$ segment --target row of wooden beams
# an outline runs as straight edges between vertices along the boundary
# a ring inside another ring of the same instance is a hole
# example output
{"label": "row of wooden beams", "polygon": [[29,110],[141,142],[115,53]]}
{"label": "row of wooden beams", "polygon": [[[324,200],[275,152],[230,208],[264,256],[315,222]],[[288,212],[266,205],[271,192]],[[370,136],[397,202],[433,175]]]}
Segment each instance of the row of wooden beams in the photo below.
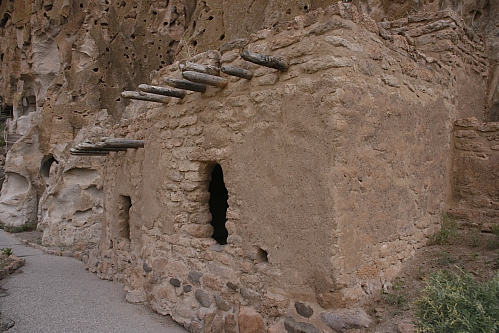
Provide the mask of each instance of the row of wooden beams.
{"label": "row of wooden beams", "polygon": [[[206,91],[206,86],[209,85],[222,88],[226,86],[228,82],[227,78],[220,77],[220,71],[229,75],[251,80],[253,76],[253,72],[243,68],[232,66],[223,66],[219,68],[215,66],[198,64],[186,61],[179,65],[182,72],[182,77],[187,80],[169,78],[165,79],[164,83],[169,86],[181,90],[176,90],[163,87],[142,84],[138,87],[141,92],[133,91],[125,91],[120,94],[124,98],[163,103],[168,103],[169,97],[184,98],[186,94],[185,90],[203,93]],[[246,51],[243,51],[240,56],[245,60],[253,63],[282,71],[288,70],[288,63],[283,58]]]}

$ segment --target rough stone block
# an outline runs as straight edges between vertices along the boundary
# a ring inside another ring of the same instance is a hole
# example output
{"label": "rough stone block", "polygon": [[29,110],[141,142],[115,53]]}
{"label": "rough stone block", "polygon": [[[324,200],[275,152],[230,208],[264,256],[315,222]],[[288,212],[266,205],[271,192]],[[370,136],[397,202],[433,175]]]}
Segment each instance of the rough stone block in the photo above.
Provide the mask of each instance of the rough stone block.
{"label": "rough stone block", "polygon": [[192,223],[197,224],[207,224],[211,222],[212,218],[211,213],[208,211],[204,211],[206,212],[203,212],[191,214],[189,221]]}
{"label": "rough stone block", "polygon": [[200,282],[200,280],[203,276],[202,272],[192,271],[188,273],[188,279],[197,284],[201,283]]}
{"label": "rough stone block", "polygon": [[250,289],[246,288],[241,288],[240,291],[241,296],[246,299],[251,300],[259,300],[261,296],[256,292]]}
{"label": "rough stone block", "polygon": [[212,333],[216,333],[223,332],[224,326],[224,319],[222,315],[221,314],[217,314],[212,322],[210,332]]}
{"label": "rough stone block", "polygon": [[488,122],[490,123],[486,123],[478,127],[478,130],[481,132],[492,132],[499,131],[499,122]]}
{"label": "rough stone block", "polygon": [[454,132],[454,136],[458,138],[471,138],[469,139],[477,138],[479,135],[473,130],[459,130]]}
{"label": "rough stone block", "polygon": [[359,52],[359,53],[363,52],[363,48],[360,44],[354,43],[351,42],[341,37],[337,36],[326,36],[325,41],[334,46],[339,47],[344,47],[351,50],[355,52]]}
{"label": "rough stone block", "polygon": [[329,56],[325,56],[313,59],[308,62],[301,65],[302,71],[308,74],[312,74],[322,70],[333,68],[350,67],[354,65],[352,59],[343,57],[336,57],[327,55]]}
{"label": "rough stone block", "polygon": [[372,324],[372,320],[369,316],[364,310],[360,309],[341,309],[333,312],[325,312],[320,315],[323,322],[331,328],[341,333],[346,331],[350,329],[361,328],[367,328]]}
{"label": "rough stone block", "polygon": [[287,317],[284,322],[284,326],[287,332],[292,333],[320,333],[320,332],[316,327],[311,324],[302,322],[297,322],[291,317]]}
{"label": "rough stone block", "polygon": [[170,284],[177,288],[181,286],[181,284],[180,280],[179,280],[175,278],[171,278],[169,282],[170,282]]}
{"label": "rough stone block", "polygon": [[224,311],[229,311],[231,308],[230,304],[229,304],[218,295],[214,295],[214,299],[216,304],[218,308]]}
{"label": "rough stone block", "polygon": [[306,318],[310,318],[314,313],[313,309],[308,305],[304,303],[300,302],[296,302],[294,306],[298,314]]}
{"label": "rough stone block", "polygon": [[225,326],[224,324],[225,333],[238,333],[237,319],[236,318],[235,314],[230,313],[232,314],[227,314],[225,317]]}
{"label": "rough stone block", "polygon": [[387,85],[393,87],[400,87],[400,84],[396,77],[389,75],[383,74],[382,77],[382,81]]}
{"label": "rough stone block", "polygon": [[126,296],[126,300],[130,303],[142,303],[146,301],[147,297],[146,298],[146,293],[142,290],[132,290],[134,291],[129,291]]}
{"label": "rough stone block", "polygon": [[469,117],[471,118],[465,118],[454,121],[454,125],[460,127],[476,127],[480,124],[479,123],[478,119],[474,117]]}
{"label": "rough stone block", "polygon": [[203,307],[208,308],[211,306],[212,302],[211,298],[209,294],[200,289],[197,289],[194,294],[196,299]]}
{"label": "rough stone block", "polygon": [[241,306],[238,316],[239,328],[239,333],[260,333],[265,332],[265,327],[263,319],[261,315],[252,308]]}
{"label": "rough stone block", "polygon": [[194,237],[199,238],[205,238],[210,237],[213,235],[214,229],[212,225],[210,224],[190,224],[182,227],[183,230],[188,234]]}
{"label": "rough stone block", "polygon": [[289,46],[296,43],[300,41],[303,35],[299,33],[295,33],[295,34],[279,37],[274,40],[270,45],[270,50],[275,50]]}
{"label": "rough stone block", "polygon": [[313,28],[310,32],[310,34],[319,35],[321,35],[327,32],[340,29],[350,29],[350,28],[344,21],[339,18],[334,18],[329,21],[325,23],[319,25]]}

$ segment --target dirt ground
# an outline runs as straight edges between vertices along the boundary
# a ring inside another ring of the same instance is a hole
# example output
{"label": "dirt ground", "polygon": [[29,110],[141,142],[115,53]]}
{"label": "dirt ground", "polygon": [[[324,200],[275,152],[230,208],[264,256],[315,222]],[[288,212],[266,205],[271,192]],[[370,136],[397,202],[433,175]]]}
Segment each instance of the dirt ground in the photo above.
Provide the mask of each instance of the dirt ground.
{"label": "dirt ground", "polygon": [[416,320],[414,313],[414,302],[421,296],[421,292],[425,285],[425,278],[431,274],[440,270],[461,270],[470,272],[479,280],[489,279],[498,274],[499,264],[499,237],[491,233],[482,232],[475,228],[461,227],[450,235],[446,243],[442,245],[430,245],[418,250],[416,256],[405,262],[402,270],[394,281],[381,292],[373,297],[364,307],[375,320],[376,324],[362,332],[377,333],[410,333],[414,331],[414,324]]}

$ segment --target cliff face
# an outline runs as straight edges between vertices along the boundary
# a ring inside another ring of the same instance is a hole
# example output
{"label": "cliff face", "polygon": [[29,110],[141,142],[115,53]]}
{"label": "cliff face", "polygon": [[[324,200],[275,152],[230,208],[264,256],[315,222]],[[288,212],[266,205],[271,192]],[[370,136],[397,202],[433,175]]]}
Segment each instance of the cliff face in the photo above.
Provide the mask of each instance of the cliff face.
{"label": "cliff face", "polygon": [[[0,2],[1,65],[3,110],[13,112],[8,129],[10,136],[23,135],[7,156],[6,179],[0,199],[0,220],[6,224],[37,223],[46,245],[75,247],[89,267],[102,277],[124,282],[130,302],[148,302],[160,313],[169,314],[192,331],[249,332],[252,328],[292,332],[306,324],[309,331],[338,329],[338,318],[349,317],[360,327],[371,322],[362,311],[343,313],[339,308],[355,305],[395,276],[404,261],[438,228],[440,212],[448,205],[459,205],[457,212],[478,206],[495,215],[497,204],[493,184],[485,190],[479,205],[473,206],[468,184],[487,184],[487,177],[459,180],[453,175],[479,164],[480,175],[486,175],[497,156],[497,126],[478,123],[497,120],[499,112],[498,30],[499,4],[487,1],[293,1],[98,1],[4,1]],[[208,87],[203,94],[188,91],[183,99],[170,98],[165,104],[130,100],[119,95],[125,90],[136,90],[140,83],[164,85],[166,79],[181,79],[187,61],[210,66],[236,66],[252,72],[251,80],[223,74],[224,87]],[[144,147],[94,156],[72,156],[69,149],[83,142],[99,143],[104,136],[145,141]],[[285,71],[257,65],[240,57],[243,50],[275,56],[287,64]],[[470,126],[457,129],[449,140],[454,119],[476,117]],[[486,147],[486,155],[474,140]]]}

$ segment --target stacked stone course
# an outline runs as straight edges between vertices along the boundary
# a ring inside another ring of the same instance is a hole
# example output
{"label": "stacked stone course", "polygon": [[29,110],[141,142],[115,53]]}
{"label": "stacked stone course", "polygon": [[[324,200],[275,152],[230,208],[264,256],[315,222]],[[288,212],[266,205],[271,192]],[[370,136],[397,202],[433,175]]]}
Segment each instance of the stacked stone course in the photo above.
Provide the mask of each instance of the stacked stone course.
{"label": "stacked stone course", "polygon": [[485,231],[491,231],[493,225],[499,223],[499,194],[497,190],[499,185],[499,174],[497,170],[499,163],[499,123],[495,122],[483,123],[475,117],[455,120],[452,134],[453,158],[451,180],[452,188],[451,209],[449,213],[465,221],[470,225],[477,226]]}

